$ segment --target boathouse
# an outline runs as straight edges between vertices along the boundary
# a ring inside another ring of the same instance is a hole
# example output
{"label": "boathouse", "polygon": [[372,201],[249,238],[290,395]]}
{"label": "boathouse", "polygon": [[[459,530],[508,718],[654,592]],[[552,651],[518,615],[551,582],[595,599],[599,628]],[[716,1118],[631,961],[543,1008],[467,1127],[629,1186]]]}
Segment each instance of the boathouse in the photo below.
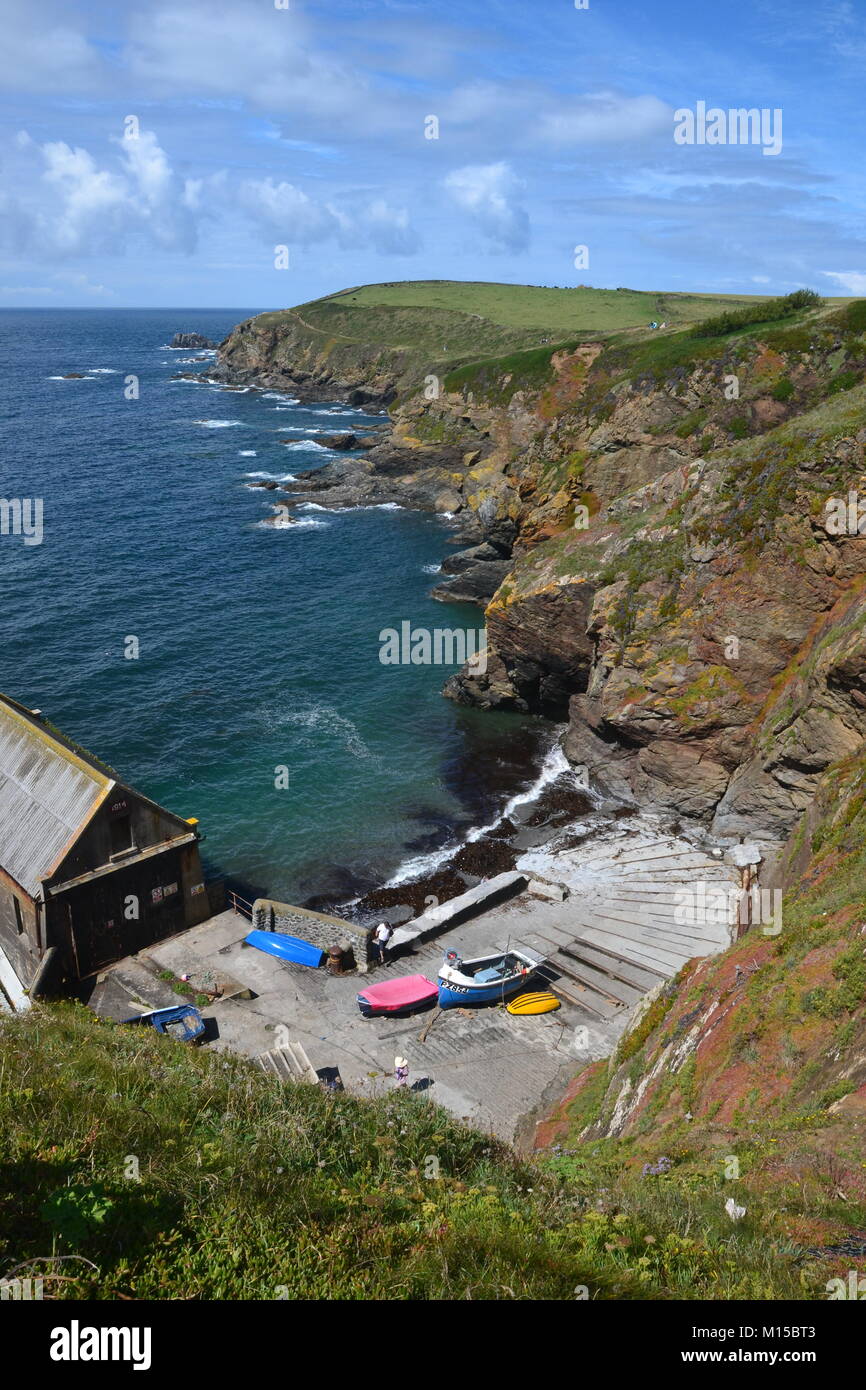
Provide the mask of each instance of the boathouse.
{"label": "boathouse", "polygon": [[197,822],[172,814],[120,780],[114,772],[52,727],[40,713],[0,694],[0,947],[23,985],[36,993],[63,993],[104,966],[209,917],[210,909],[200,861]]}

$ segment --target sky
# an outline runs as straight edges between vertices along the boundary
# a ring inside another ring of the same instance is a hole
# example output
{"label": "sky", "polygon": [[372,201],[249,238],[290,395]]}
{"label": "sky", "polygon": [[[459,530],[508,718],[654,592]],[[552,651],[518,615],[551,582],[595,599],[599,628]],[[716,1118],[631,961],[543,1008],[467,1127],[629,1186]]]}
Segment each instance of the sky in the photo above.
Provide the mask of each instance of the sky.
{"label": "sky", "polygon": [[[437,278],[777,295],[805,284],[824,294],[866,294],[863,137],[866,0],[724,0],[318,0],[136,0],[135,5],[64,0],[0,0],[0,305],[19,307],[283,307],[364,282]],[[709,110],[764,110],[782,141],[724,142],[683,138],[685,112],[697,113],[701,102]]]}

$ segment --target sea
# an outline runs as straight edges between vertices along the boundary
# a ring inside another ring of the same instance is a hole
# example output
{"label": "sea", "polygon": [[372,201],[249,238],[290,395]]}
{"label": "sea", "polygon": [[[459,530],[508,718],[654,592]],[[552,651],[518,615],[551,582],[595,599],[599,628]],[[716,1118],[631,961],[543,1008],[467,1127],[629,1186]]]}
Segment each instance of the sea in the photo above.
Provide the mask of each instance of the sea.
{"label": "sea", "polygon": [[455,666],[382,664],[382,632],[391,628],[482,630],[481,610],[429,598],[442,559],[457,543],[457,520],[389,506],[333,512],[302,504],[294,526],[268,526],[274,495],[252,483],[291,478],[334,457],[313,435],[379,427],[384,419],[333,400],[302,404],[285,392],[224,390],[218,383],[179,379],[182,373],[207,373],[215,354],[168,348],[177,331],[196,331],[217,342],[256,309],[0,310],[0,497],[30,502],[31,534],[0,534],[0,690],[44,714],[139,790],[184,817],[198,817],[206,871],[248,896],[262,894],[298,903],[349,904],[374,887],[417,879],[523,801],[530,801],[564,770],[554,728],[541,720],[460,708],[440,694]]}

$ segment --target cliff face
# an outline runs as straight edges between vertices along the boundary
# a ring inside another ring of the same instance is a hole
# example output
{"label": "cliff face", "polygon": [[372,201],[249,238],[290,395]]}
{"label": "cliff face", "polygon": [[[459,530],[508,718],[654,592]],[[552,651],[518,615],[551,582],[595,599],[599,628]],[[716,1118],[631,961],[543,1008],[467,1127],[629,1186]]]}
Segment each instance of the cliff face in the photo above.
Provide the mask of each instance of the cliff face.
{"label": "cliff face", "polygon": [[[240,324],[221,349],[220,370],[227,376],[315,395],[340,392],[346,399],[391,399],[390,435],[360,457],[344,457],[299,479],[288,501],[313,492],[320,504],[338,506],[394,500],[459,516],[466,551],[449,558],[435,594],[486,604],[489,656],[486,674],[461,673],[445,692],[462,703],[543,713],[569,722],[565,751],[603,786],[623,798],[703,816],[718,832],[784,840],[830,764],[856,749],[866,733],[862,643],[866,541],[827,522],[826,503],[864,486],[866,319],[862,304],[806,312],[794,321],[721,336],[622,334],[614,338],[526,348],[478,361],[433,360],[446,323],[422,329],[407,309],[375,310],[368,343],[338,300]],[[449,312],[447,337],[464,352],[474,331]]]}
{"label": "cliff face", "polygon": [[372,344],[343,341],[311,328],[295,313],[258,316],[237,326],[221,346],[215,375],[231,382],[250,383],[289,391],[302,399],[320,399],[327,396],[357,404],[383,405],[393,398],[406,364],[400,354],[382,350]]}
{"label": "cliff face", "polygon": [[[837,534],[825,504],[863,487],[866,397],[862,382],[866,345],[839,323],[819,321],[809,332],[778,333],[774,349],[756,340],[709,361],[680,363],[660,375],[636,372],[616,380],[604,352],[535,398],[536,417],[555,411],[523,452],[500,466],[496,449],[487,457],[488,495],[516,510],[518,530],[513,567],[486,608],[490,657],[485,676],[460,675],[447,691],[458,700],[488,706],[559,712],[570,721],[565,751],[603,786],[626,798],[706,817],[720,834],[754,834],[779,841],[788,834],[826,766],[857,748],[864,736],[862,626],[866,545],[859,533]],[[736,376],[740,396],[728,402],[724,394]],[[477,497],[464,485],[465,504],[477,513]]]}

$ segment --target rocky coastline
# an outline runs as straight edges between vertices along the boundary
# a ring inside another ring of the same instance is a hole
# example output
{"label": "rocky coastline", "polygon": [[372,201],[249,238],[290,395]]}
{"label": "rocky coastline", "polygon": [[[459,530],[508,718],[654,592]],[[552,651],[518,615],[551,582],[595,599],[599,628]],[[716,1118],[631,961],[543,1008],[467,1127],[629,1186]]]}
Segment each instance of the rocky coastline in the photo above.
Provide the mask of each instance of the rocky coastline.
{"label": "rocky coastline", "polygon": [[[284,519],[305,500],[329,508],[398,504],[455,518],[457,551],[447,556],[432,594],[485,608],[489,659],[484,675],[467,669],[448,680],[446,696],[477,708],[541,715],[567,725],[564,747],[570,761],[619,802],[698,817],[718,837],[762,839],[772,854],[791,834],[829,764],[858,748],[866,735],[866,656],[863,629],[866,540],[828,528],[822,510],[827,498],[856,489],[864,470],[863,387],[866,345],[837,314],[818,313],[807,325],[697,352],[684,334],[680,359],[648,372],[630,364],[627,353],[591,343],[553,353],[543,385],[519,380],[512,368],[442,376],[431,399],[419,383],[398,395],[399,375],[370,350],[341,375],[297,325],[277,343],[267,326],[243,325],[219,348],[217,379],[360,403],[392,403],[383,429],[321,439],[339,455],[271,496]],[[729,401],[724,388],[733,373],[740,395]]]}

